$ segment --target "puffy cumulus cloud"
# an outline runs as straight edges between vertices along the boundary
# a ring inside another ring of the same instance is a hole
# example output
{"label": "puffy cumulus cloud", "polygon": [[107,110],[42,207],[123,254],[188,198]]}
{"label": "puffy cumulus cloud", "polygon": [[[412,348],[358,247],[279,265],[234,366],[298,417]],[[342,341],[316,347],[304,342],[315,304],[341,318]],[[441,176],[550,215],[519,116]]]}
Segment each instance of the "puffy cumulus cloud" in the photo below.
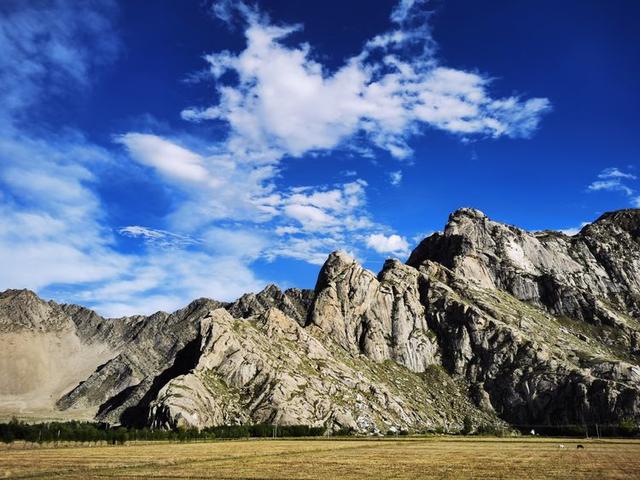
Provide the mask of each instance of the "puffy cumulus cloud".
{"label": "puffy cumulus cloud", "polygon": [[[245,22],[246,49],[237,54],[227,51],[206,55],[210,74],[216,81],[219,101],[212,106],[187,108],[181,113],[184,119],[193,121],[222,120],[230,126],[228,146],[236,154],[250,156],[260,152],[269,159],[284,155],[301,156],[310,151],[333,149],[342,146],[356,135],[363,135],[374,145],[387,151],[394,157],[405,158],[411,155],[408,140],[425,128],[435,128],[465,137],[475,135],[494,137],[527,137],[536,129],[542,114],[550,109],[549,101],[543,98],[523,99],[518,97],[492,98],[489,93],[490,79],[477,73],[459,70],[440,65],[433,53],[434,45],[420,1],[402,0],[391,13],[394,28],[369,40],[360,54],[346,60],[343,66],[333,71],[315,60],[309,44],[291,45],[288,37],[302,28],[298,25],[277,26],[244,4],[238,9]],[[233,8],[226,1],[220,17],[230,20]],[[231,70],[235,75],[223,75]]]}
{"label": "puffy cumulus cloud", "polygon": [[115,138],[115,141],[126,146],[133,158],[143,164],[154,168],[163,175],[173,180],[194,183],[205,182],[208,178],[208,172],[204,165],[204,159],[195,153],[174,143],[154,135],[131,132]]}
{"label": "puffy cumulus cloud", "polygon": [[301,230],[306,231],[355,229],[369,226],[370,222],[364,209],[366,203],[365,194],[366,182],[358,178],[358,180],[340,185],[336,188],[326,189],[318,189],[318,187],[309,187],[295,188],[282,199],[284,216],[297,221]]}
{"label": "puffy cumulus cloud", "polygon": [[360,178],[354,181],[329,187],[296,187],[282,194],[282,213],[275,231],[276,235],[280,237],[266,253],[267,257],[271,259],[282,256],[306,261],[313,264],[322,264],[331,251],[342,249],[349,250],[355,257],[359,249],[359,244],[366,233],[373,228],[380,228],[377,224],[371,220],[367,207],[366,196],[367,183]]}
{"label": "puffy cumulus cloud", "polygon": [[409,245],[406,239],[396,234],[394,234],[387,236],[381,233],[372,234],[367,237],[366,242],[367,246],[379,253],[391,253],[399,255],[405,255],[408,253]]}
{"label": "puffy cumulus cloud", "polygon": [[[302,261],[315,265],[323,265],[327,258],[328,254],[339,249],[343,249],[347,241],[344,237],[333,235],[324,236],[292,235],[269,248],[265,253],[265,258],[269,260],[273,260],[279,257],[284,257]],[[353,252],[352,256],[357,256]]]}
{"label": "puffy cumulus cloud", "polygon": [[257,165],[250,162],[241,162],[234,160],[229,154],[204,155],[182,145],[177,141],[150,134],[132,132],[116,137],[116,142],[124,145],[133,160],[152,169],[164,180],[184,193],[186,199],[171,213],[170,222],[172,227],[187,231],[196,231],[213,221],[225,219],[264,221],[274,217],[279,198],[274,192],[274,186],[272,182],[278,171],[274,165]]}

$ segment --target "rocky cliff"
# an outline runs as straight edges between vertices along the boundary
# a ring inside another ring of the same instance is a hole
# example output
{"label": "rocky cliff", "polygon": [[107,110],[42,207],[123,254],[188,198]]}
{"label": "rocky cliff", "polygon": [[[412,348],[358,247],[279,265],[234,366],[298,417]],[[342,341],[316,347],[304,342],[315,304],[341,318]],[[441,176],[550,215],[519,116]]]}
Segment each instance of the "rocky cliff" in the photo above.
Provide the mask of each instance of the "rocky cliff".
{"label": "rocky cliff", "polygon": [[47,417],[94,418],[114,423],[164,427],[252,423],[307,424],[364,431],[460,429],[466,416],[474,425],[507,423],[522,425],[595,422],[612,424],[622,419],[640,419],[640,209],[607,213],[573,237],[554,231],[530,232],[491,220],[478,210],[462,209],[452,213],[444,230],[423,240],[405,264],[389,259],[377,276],[340,251],[330,255],[321,270],[314,290],[280,290],[273,285],[228,304],[202,298],[172,314],[106,319],[83,307],[45,302],[29,291],[6,291],[0,295],[0,414]]}

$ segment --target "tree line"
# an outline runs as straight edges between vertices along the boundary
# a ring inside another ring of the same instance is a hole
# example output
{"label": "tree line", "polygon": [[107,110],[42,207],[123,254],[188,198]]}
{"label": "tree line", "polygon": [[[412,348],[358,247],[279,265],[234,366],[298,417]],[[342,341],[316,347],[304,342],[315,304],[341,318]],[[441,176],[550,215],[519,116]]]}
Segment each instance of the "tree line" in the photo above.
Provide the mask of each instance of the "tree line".
{"label": "tree line", "polygon": [[[106,423],[74,421],[61,422],[27,423],[14,419],[7,423],[0,423],[0,441],[4,443],[19,441],[38,443],[72,442],[89,443],[123,444],[129,441],[164,441],[185,442],[221,439],[282,437],[312,437],[323,436],[328,431],[323,427],[314,427],[306,425],[280,425],[264,424],[242,425],[225,425],[200,429],[192,428],[179,428],[171,430],[142,428],[115,427]],[[470,418],[465,418],[464,426],[459,433],[465,435],[473,434],[478,435],[503,436],[511,434],[514,429],[526,435],[534,431],[536,435],[566,437],[639,437],[640,433],[637,423],[631,420],[623,420],[616,424],[548,425],[513,425],[509,427],[488,425],[484,425],[474,428]],[[331,434],[335,436],[348,436],[358,434],[353,428],[344,428]],[[409,435],[408,430],[390,431],[386,435]],[[421,433],[452,433],[438,430]]]}
{"label": "tree line", "polygon": [[36,423],[32,424],[14,419],[7,423],[0,423],[0,442],[9,443],[18,440],[35,443],[70,442],[104,442],[110,444],[123,444],[129,441],[178,441],[183,442],[222,439],[261,437],[299,437],[322,436],[325,432],[325,427],[314,427],[306,425],[274,425],[266,424],[244,425],[229,425],[203,428],[199,430],[195,428],[179,428],[171,430],[140,428],[113,427],[105,423],[76,421]]}

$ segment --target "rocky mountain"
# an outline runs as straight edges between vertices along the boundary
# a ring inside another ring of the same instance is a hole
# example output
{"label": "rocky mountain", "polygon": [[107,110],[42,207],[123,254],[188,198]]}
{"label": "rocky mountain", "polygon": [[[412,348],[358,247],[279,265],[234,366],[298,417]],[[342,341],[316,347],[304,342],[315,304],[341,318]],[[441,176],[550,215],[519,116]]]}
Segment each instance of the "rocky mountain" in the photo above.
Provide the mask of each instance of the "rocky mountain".
{"label": "rocky mountain", "polygon": [[109,422],[160,428],[245,423],[307,424],[364,431],[461,429],[465,417],[475,425],[614,423],[626,418],[640,421],[640,210],[624,210],[605,214],[572,237],[555,231],[530,232],[494,221],[475,209],[461,209],[452,214],[443,232],[424,238],[405,263],[389,259],[377,276],[340,251],[331,254],[320,271],[315,290],[281,290],[272,285],[227,304],[202,298],[171,314],[105,319],[86,308],[43,301],[30,291],[7,290],[0,297],[0,415],[18,415],[29,418],[92,418]]}

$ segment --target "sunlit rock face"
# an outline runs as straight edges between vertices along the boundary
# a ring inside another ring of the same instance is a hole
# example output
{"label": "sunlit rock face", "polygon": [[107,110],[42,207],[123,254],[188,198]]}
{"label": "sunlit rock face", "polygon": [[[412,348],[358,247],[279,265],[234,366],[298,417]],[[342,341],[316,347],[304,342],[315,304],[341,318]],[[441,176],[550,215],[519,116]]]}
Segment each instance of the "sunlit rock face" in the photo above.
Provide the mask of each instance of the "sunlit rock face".
{"label": "sunlit rock face", "polygon": [[613,423],[626,418],[640,419],[640,210],[610,212],[572,237],[553,231],[530,232],[492,220],[476,209],[454,211],[444,230],[423,240],[405,263],[389,259],[377,276],[343,252],[333,252],[322,267],[314,290],[281,290],[272,285],[227,304],[202,298],[175,312],[106,320],[84,307],[45,302],[31,292],[10,290],[0,294],[0,413],[56,418],[93,418],[114,423],[162,428],[250,423],[306,424],[373,432],[394,429],[457,431],[467,416],[475,424]]}

